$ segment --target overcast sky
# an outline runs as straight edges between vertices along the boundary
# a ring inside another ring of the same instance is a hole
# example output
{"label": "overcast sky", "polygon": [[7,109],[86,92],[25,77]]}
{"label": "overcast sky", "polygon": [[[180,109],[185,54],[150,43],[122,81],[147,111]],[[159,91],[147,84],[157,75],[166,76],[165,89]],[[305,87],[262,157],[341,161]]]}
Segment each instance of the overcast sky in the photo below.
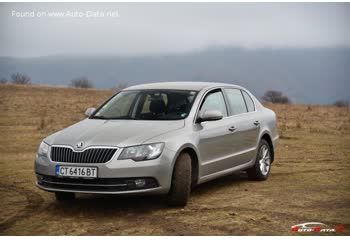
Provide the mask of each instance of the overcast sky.
{"label": "overcast sky", "polygon": [[[88,3],[0,3],[0,56],[30,57],[35,56],[59,55],[135,55],[180,53],[209,47],[228,46],[253,48],[268,47],[276,48],[291,47],[350,47],[350,3],[190,3]],[[104,13],[118,11],[118,17],[47,17],[15,17],[13,13],[19,14],[32,11],[39,12],[74,12],[99,11]]]}

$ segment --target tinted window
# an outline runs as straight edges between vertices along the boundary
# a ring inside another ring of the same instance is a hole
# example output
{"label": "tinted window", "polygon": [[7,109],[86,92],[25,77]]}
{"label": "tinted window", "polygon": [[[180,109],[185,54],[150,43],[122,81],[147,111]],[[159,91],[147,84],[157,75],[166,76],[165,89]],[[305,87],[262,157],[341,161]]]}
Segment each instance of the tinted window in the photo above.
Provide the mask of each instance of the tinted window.
{"label": "tinted window", "polygon": [[254,103],[250,96],[244,91],[242,91],[244,98],[246,102],[247,106],[249,112],[255,111]]}
{"label": "tinted window", "polygon": [[228,100],[229,109],[230,109],[232,115],[240,114],[242,113],[246,113],[247,111],[246,105],[240,90],[238,89],[225,89],[225,92],[227,96]]}
{"label": "tinted window", "polygon": [[227,112],[225,103],[222,92],[220,91],[214,91],[207,94],[204,101],[201,106],[200,111],[203,112],[207,110],[216,110],[220,111],[223,115],[225,117],[227,116]]}

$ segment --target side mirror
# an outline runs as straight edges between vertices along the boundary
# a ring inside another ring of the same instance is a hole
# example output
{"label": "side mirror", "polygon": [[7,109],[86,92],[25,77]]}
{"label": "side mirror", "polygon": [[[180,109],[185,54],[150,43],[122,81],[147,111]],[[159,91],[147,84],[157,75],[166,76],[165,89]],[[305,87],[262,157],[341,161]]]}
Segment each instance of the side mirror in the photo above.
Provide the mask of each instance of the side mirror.
{"label": "side mirror", "polygon": [[212,121],[221,120],[223,118],[223,114],[220,111],[216,110],[207,110],[204,112],[199,114],[199,118],[197,120],[198,123],[208,121]]}
{"label": "side mirror", "polygon": [[85,114],[88,118],[89,117],[95,112],[96,108],[88,108],[85,112]]}

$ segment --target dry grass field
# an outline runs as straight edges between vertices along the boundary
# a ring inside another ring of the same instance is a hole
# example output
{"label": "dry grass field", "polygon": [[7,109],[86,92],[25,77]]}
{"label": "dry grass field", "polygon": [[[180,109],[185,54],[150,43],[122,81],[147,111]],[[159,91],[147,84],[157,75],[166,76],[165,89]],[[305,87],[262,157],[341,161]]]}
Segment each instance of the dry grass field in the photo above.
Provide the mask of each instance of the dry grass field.
{"label": "dry grass field", "polygon": [[[202,185],[193,191],[188,206],[183,209],[167,207],[162,197],[122,197],[99,195],[78,195],[77,200],[69,203],[57,203],[54,199],[54,195],[37,189],[34,184],[35,178],[33,167],[35,155],[40,141],[46,136],[84,118],[83,113],[87,107],[99,105],[112,94],[112,91],[91,90],[34,86],[0,85],[0,197],[1,201],[0,214],[0,235],[302,235],[291,231],[291,225],[307,222],[321,222],[331,226],[344,225],[347,230],[330,235],[350,235],[350,109],[324,106],[290,105],[267,105],[277,113],[281,138],[269,180],[264,182],[249,181],[244,173],[231,175]],[[320,235],[314,233],[305,235]]]}

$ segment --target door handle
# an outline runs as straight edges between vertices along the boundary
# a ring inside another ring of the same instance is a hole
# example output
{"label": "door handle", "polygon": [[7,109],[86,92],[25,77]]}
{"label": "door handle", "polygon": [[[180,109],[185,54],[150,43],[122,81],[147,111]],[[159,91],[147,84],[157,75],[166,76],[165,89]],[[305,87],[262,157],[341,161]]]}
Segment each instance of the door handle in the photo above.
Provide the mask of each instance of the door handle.
{"label": "door handle", "polygon": [[260,124],[260,122],[259,121],[255,121],[254,124],[255,126],[259,126]]}
{"label": "door handle", "polygon": [[237,129],[236,128],[235,126],[231,126],[228,130],[232,132],[233,132]]}

